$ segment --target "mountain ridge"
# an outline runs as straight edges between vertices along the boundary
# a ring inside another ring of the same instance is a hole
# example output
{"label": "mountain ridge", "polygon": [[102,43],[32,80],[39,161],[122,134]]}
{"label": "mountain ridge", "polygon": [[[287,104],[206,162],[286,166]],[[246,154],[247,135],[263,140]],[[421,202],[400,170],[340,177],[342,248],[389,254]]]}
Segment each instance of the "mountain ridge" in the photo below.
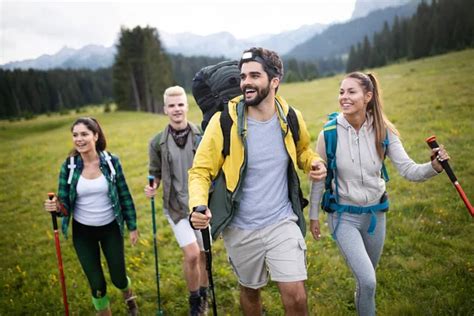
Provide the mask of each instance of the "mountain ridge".
{"label": "mountain ridge", "polygon": [[396,15],[400,18],[411,16],[416,12],[418,4],[422,0],[411,1],[404,5],[397,7],[387,7],[383,9],[373,11],[366,16],[354,19],[344,23],[340,23],[329,26],[326,30],[319,34],[315,34],[312,38],[305,42],[296,46],[288,53],[283,58],[293,58],[298,60],[311,61],[323,58],[341,56],[349,52],[350,46],[362,41],[365,36],[372,38],[373,33],[382,29],[384,23],[387,22],[391,25]]}
{"label": "mountain ridge", "polygon": [[[314,60],[331,56],[339,56],[347,53],[351,45],[361,41],[365,35],[370,35],[382,28],[383,20],[377,17],[377,13],[386,10],[393,13],[385,16],[391,24],[394,15],[401,11],[400,16],[413,14],[416,9],[416,5],[420,0],[394,0],[396,4],[409,2],[403,6],[395,8],[391,6],[394,2],[382,2],[370,0],[357,0],[355,6],[352,19],[342,23],[327,25],[316,23],[302,26],[295,30],[286,31],[276,34],[264,34],[242,39],[238,39],[228,32],[219,32],[204,36],[191,33],[181,33],[173,34],[159,31],[159,36],[166,51],[171,54],[178,54],[186,57],[199,56],[238,59],[244,49],[254,46],[262,46],[276,51],[285,58],[294,58],[300,60]],[[44,54],[37,58],[10,62],[0,66],[3,69],[32,69],[46,70],[56,68],[64,68],[77,69],[84,68],[93,70],[106,67],[110,67],[113,63],[116,50],[115,45],[108,47],[95,44],[90,44],[78,49],[70,48],[66,46],[53,55]],[[353,34],[341,45],[337,44],[342,33]],[[370,18],[378,21],[366,30],[361,32],[364,23],[370,23]],[[411,7],[404,13],[402,8]],[[368,13],[366,17],[357,17]],[[381,6],[389,7],[379,10]]]}

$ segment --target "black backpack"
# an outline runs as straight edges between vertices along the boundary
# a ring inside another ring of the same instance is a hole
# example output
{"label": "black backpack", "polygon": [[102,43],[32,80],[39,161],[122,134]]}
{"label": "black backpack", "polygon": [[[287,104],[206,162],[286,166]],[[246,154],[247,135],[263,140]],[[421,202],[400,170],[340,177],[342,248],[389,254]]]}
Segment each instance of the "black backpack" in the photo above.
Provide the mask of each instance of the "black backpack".
{"label": "black backpack", "polygon": [[241,94],[240,85],[240,72],[237,61],[224,61],[214,65],[206,66],[196,73],[193,79],[192,88],[193,95],[197,103],[203,114],[203,120],[201,124],[202,130],[204,131],[213,115],[217,112],[223,110],[228,101]]}

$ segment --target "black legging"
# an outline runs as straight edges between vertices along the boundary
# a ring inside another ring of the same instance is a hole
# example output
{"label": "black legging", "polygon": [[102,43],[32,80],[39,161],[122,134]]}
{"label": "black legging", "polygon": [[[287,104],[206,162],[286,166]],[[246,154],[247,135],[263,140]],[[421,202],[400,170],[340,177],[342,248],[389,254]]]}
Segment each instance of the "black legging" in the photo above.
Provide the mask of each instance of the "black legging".
{"label": "black legging", "polygon": [[101,247],[105,256],[108,266],[112,283],[118,288],[122,290],[126,289],[128,285],[125,266],[124,249],[124,241],[119,229],[117,222],[115,220],[107,225],[95,227],[85,225],[73,220],[73,243],[80,262],[89,282],[93,297],[100,298],[106,296],[106,283],[101,264],[100,249]]}

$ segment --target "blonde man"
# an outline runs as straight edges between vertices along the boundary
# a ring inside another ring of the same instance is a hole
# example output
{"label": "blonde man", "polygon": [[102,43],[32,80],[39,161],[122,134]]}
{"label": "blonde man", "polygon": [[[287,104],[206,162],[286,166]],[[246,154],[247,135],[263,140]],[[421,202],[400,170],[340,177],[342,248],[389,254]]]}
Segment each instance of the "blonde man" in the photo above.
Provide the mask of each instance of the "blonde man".
{"label": "blonde man", "polygon": [[190,316],[199,315],[207,311],[207,277],[205,255],[203,251],[202,237],[200,231],[192,229],[188,220],[188,169],[191,168],[194,156],[201,137],[201,130],[194,124],[187,120],[188,104],[184,89],[179,86],[172,86],[164,91],[164,113],[169,117],[169,123],[162,131],[152,138],[149,144],[149,174],[156,178],[153,187],[147,185],[144,192],[148,198],[155,196],[158,187],[162,182],[163,192],[163,211],[170,224],[179,245],[183,252],[184,258],[183,266],[185,278],[189,292]]}

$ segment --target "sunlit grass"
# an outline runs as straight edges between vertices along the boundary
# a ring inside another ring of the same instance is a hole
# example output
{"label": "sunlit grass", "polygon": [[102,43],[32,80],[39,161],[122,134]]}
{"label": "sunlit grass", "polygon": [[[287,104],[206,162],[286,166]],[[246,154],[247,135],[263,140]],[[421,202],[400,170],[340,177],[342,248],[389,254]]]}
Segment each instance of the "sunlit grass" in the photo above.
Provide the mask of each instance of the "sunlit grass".
{"label": "sunlit grass", "polygon": [[[165,125],[168,120],[163,116],[143,113],[121,112],[105,113],[94,107],[80,114],[42,116],[29,121],[0,122],[0,210],[0,249],[2,257],[0,261],[0,315],[59,315],[63,311],[50,217],[41,208],[47,192],[56,190],[59,167],[71,147],[70,124],[79,115],[94,115],[102,123],[110,149],[120,157],[137,207],[141,241],[133,248],[126,242],[127,265],[143,315],[154,315],[157,307],[150,204],[143,194],[147,173],[147,148],[149,139]],[[401,178],[388,162],[391,179],[387,186],[391,199],[391,209],[388,215],[386,243],[378,270],[377,303],[379,315],[474,315],[474,272],[473,221],[444,173],[428,182],[419,184],[411,183]],[[469,50],[442,56],[375,69],[384,91],[386,112],[401,132],[405,148],[416,162],[428,161],[429,151],[423,139],[435,133],[440,142],[447,146],[452,157],[451,164],[468,196],[474,201],[474,166],[471,155],[474,151],[473,122],[474,50]],[[312,314],[329,315],[355,315],[353,299],[354,280],[329,235],[327,227],[323,225],[323,239],[316,243],[308,234],[308,301]],[[161,199],[159,195],[157,202],[159,256],[161,280],[161,299],[166,315],[185,315],[187,311],[187,290],[182,276],[181,253],[161,209]],[[302,111],[314,143],[328,113],[337,110],[337,91],[342,75],[310,82],[282,85],[280,93],[293,105]],[[88,286],[73,249],[71,240],[60,237],[71,311],[75,315],[89,315],[93,312]],[[214,277],[220,314],[239,315],[238,284],[228,264],[222,241],[218,240],[214,245]],[[263,290],[264,305],[268,315],[283,315],[277,288],[272,283]],[[124,315],[124,307],[119,291],[113,287],[107,275],[113,312]],[[199,123],[201,116],[191,96],[190,120]],[[307,181],[302,181],[306,194],[309,187]]]}

